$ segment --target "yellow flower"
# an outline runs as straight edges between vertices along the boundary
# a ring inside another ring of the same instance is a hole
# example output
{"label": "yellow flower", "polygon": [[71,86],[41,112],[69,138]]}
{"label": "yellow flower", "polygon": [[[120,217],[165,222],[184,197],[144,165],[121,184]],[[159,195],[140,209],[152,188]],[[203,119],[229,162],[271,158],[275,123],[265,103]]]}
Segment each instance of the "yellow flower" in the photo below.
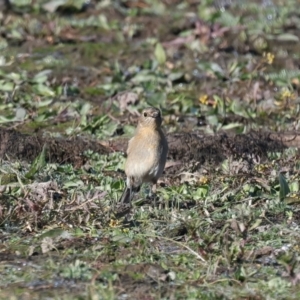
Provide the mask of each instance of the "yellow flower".
{"label": "yellow flower", "polygon": [[262,173],[268,170],[269,166],[266,164],[259,164],[255,166],[255,168],[258,172]]}
{"label": "yellow flower", "polygon": [[199,97],[199,102],[202,104],[207,105],[208,103],[208,95],[203,95]]}
{"label": "yellow flower", "polygon": [[208,177],[204,176],[201,176],[199,179],[199,183],[202,184],[207,184],[209,181]]}
{"label": "yellow flower", "polygon": [[280,99],[283,100],[292,99],[293,101],[296,97],[295,93],[292,92],[286,88],[282,89],[282,90],[280,94]]}
{"label": "yellow flower", "polygon": [[117,220],[111,219],[109,225],[111,227],[117,227],[119,225],[119,221]]}
{"label": "yellow flower", "polygon": [[287,87],[284,88],[282,88],[279,94],[276,98],[275,102],[274,100],[275,105],[279,107],[280,108],[284,107],[289,102],[291,105],[292,103],[290,102],[296,99],[296,94],[288,89]]}
{"label": "yellow flower", "polygon": [[267,61],[267,64],[271,65],[273,63],[275,56],[273,53],[267,52],[269,53],[264,52],[263,54],[263,58],[264,56],[266,63]]}

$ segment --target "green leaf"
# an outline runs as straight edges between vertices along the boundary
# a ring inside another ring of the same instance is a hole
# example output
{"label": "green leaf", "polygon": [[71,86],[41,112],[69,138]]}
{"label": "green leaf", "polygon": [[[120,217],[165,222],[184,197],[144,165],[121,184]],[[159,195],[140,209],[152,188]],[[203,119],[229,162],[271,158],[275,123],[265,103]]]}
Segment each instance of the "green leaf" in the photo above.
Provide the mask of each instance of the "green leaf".
{"label": "green leaf", "polygon": [[104,134],[110,136],[111,136],[116,132],[118,125],[116,122],[111,122],[109,123],[105,126],[104,127],[102,130],[104,131],[102,132],[100,132],[100,137]]}
{"label": "green leaf", "polygon": [[299,192],[299,182],[297,181],[293,181],[295,182],[290,183],[290,190],[293,192]]}
{"label": "green leaf", "polygon": [[52,97],[55,96],[55,92],[52,89],[45,85],[40,83],[40,84],[35,85],[34,88],[36,92],[40,95],[44,96],[48,96]]}
{"label": "green leaf", "polygon": [[168,79],[172,81],[178,80],[184,77],[184,74],[181,72],[176,72],[169,74]]}
{"label": "green leaf", "polygon": [[276,40],[280,41],[293,42],[299,42],[299,40],[298,36],[288,33],[283,33],[285,34],[281,34],[276,37]]}
{"label": "green leaf", "polygon": [[222,126],[223,131],[224,130],[228,130],[238,128],[244,125],[240,123],[229,123],[229,124]]}
{"label": "green leaf", "polygon": [[112,237],[112,241],[120,243],[122,243],[126,244],[130,242],[131,240],[131,238],[126,235],[120,234],[116,234],[116,235]]}
{"label": "green leaf", "polygon": [[32,164],[30,170],[25,174],[25,178],[30,179],[32,179],[37,172],[43,168],[46,164],[46,158],[45,160],[46,152],[46,144],[44,144],[42,151],[37,157]]}
{"label": "green leaf", "polygon": [[36,74],[32,80],[33,82],[41,84],[47,81],[48,77],[52,72],[52,70],[44,70]]}
{"label": "green leaf", "polygon": [[262,223],[262,219],[259,218],[255,220],[254,225],[253,223],[249,229],[248,228],[249,232],[255,229]]}
{"label": "green leaf", "polygon": [[166,55],[165,51],[163,47],[160,43],[157,43],[155,49],[154,53],[155,57],[159,64],[164,64],[166,61]]}
{"label": "green leaf", "polygon": [[32,1],[30,0],[10,0],[10,4],[13,5],[21,7],[23,6],[32,5]]}
{"label": "green leaf", "polygon": [[92,107],[90,103],[86,102],[88,103],[83,104],[83,105],[80,110],[80,115],[82,116],[86,116],[90,111]]}
{"label": "green leaf", "polygon": [[286,196],[290,193],[290,189],[284,176],[283,176],[280,172],[278,176],[279,180],[280,188],[279,194],[279,198],[281,201],[285,199]]}
{"label": "green leaf", "polygon": [[59,227],[55,227],[57,228],[53,228],[47,231],[42,234],[41,233],[40,239],[43,239],[47,237],[54,238],[60,237],[61,236],[66,233],[70,236],[70,234],[66,231],[63,229]]}
{"label": "green leaf", "polygon": [[195,199],[199,199],[203,198],[207,196],[209,190],[209,186],[208,185],[204,185],[198,188],[197,189],[194,195],[193,194],[194,198]]}
{"label": "green leaf", "polygon": [[8,92],[13,91],[14,87],[14,83],[5,81],[6,80],[0,80],[0,91],[4,91]]}
{"label": "green leaf", "polygon": [[15,116],[11,116],[7,117],[3,116],[0,115],[0,124],[3,123],[12,122],[16,121],[16,120]]}
{"label": "green leaf", "polygon": [[66,0],[52,0],[54,1],[50,1],[44,4],[43,7],[44,10],[51,13],[55,12],[58,8],[59,7],[63,5],[68,1]]}
{"label": "green leaf", "polygon": [[39,108],[45,107],[50,105],[53,101],[53,99],[45,99],[47,100],[43,100],[37,103],[36,106]]}
{"label": "green leaf", "polygon": [[156,78],[155,75],[151,74],[147,74],[149,73],[148,70],[145,70],[145,72],[140,72],[131,79],[131,83],[132,82],[135,84],[140,84],[146,82],[153,82],[157,80],[157,76]]}
{"label": "green leaf", "polygon": [[9,79],[15,82],[19,82],[21,79],[21,74],[13,72],[10,73],[5,75],[5,78]]}
{"label": "green leaf", "polygon": [[76,187],[84,186],[84,184],[82,180],[75,180],[73,181],[65,182],[63,186],[65,188],[74,188],[72,187],[76,188],[74,187],[78,188]]}

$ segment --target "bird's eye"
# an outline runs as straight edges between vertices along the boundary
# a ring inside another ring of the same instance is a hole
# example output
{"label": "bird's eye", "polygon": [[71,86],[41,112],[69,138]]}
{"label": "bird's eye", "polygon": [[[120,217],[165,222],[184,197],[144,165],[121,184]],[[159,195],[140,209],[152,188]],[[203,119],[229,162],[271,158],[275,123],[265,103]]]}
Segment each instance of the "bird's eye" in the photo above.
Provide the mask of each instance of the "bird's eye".
{"label": "bird's eye", "polygon": [[145,116],[143,117],[147,117],[147,113],[145,111],[143,115]]}

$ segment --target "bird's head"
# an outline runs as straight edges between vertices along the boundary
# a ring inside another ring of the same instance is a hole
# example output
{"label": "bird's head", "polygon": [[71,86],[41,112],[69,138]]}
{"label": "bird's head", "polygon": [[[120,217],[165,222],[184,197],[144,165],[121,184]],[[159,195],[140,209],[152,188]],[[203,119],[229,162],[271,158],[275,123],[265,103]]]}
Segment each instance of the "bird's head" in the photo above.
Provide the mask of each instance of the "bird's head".
{"label": "bird's head", "polygon": [[162,119],[160,110],[156,108],[152,107],[147,107],[149,108],[145,108],[142,112],[139,119],[139,127],[151,127],[158,128],[160,127],[162,123]]}

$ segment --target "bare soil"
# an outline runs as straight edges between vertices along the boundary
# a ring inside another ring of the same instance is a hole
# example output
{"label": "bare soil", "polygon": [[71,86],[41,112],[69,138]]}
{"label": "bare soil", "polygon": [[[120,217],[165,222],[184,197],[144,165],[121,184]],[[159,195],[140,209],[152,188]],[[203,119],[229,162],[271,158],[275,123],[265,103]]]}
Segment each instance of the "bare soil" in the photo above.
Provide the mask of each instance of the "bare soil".
{"label": "bare soil", "polygon": [[[230,157],[237,159],[242,158],[250,163],[256,158],[265,159],[268,152],[273,152],[281,151],[287,147],[299,147],[300,136],[296,133],[290,133],[282,134],[258,132],[253,131],[247,134],[235,135],[231,135],[224,133],[220,133],[213,136],[208,136],[197,132],[189,133],[176,133],[168,135],[169,151],[169,155],[168,159],[174,161],[179,161],[183,163],[196,162],[202,165],[206,163],[213,164],[218,164]],[[108,142],[104,141],[99,141],[78,136],[77,137],[57,138],[46,136],[40,133],[31,135],[24,134],[12,129],[8,129],[0,128],[0,159],[6,158],[22,160],[32,162],[41,152],[44,145],[47,145],[47,154],[46,158],[48,162],[57,163],[69,163],[77,167],[82,166],[86,160],[84,155],[84,151],[91,150],[100,154],[107,154],[117,151],[126,152],[128,140],[123,138],[114,139]]]}

